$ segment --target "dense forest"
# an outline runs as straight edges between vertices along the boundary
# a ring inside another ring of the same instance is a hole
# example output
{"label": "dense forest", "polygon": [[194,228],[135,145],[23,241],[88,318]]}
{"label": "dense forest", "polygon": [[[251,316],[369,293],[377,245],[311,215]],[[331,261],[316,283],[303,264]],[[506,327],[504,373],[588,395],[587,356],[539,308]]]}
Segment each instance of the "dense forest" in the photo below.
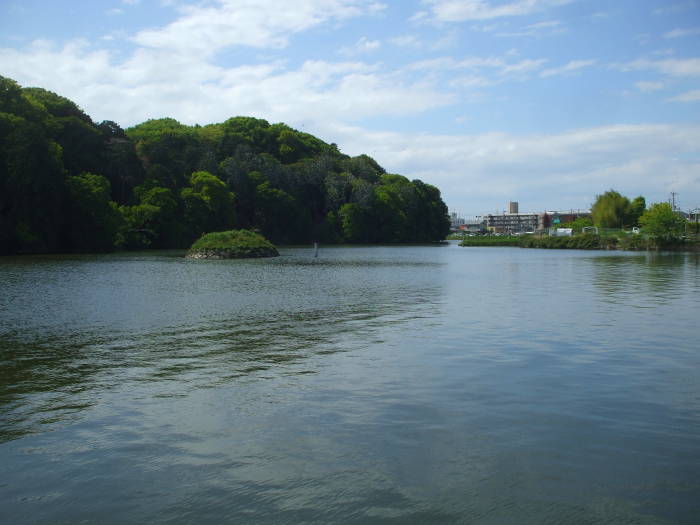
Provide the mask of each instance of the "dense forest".
{"label": "dense forest", "polygon": [[235,117],[218,124],[187,126],[169,118],[151,120],[124,130],[111,120],[96,123],[71,100],[40,88],[23,88],[11,79],[0,77],[0,254],[42,252],[187,247],[203,233],[238,228],[255,229],[276,243],[289,244],[316,241],[331,243],[427,242],[444,239],[449,230],[448,212],[436,186],[388,173],[367,155],[352,157],[342,154],[336,146],[282,124],[249,117]]}

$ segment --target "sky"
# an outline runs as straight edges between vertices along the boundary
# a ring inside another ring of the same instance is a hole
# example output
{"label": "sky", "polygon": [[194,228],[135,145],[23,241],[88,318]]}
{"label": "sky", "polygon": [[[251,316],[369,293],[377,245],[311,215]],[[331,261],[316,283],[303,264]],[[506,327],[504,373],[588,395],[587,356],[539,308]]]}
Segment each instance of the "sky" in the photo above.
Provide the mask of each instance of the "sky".
{"label": "sky", "polygon": [[596,196],[612,188],[631,198],[643,195],[648,203],[667,201],[673,191],[681,210],[700,208],[700,0],[69,0],[0,0],[0,74],[24,85],[42,87],[72,99],[97,122],[111,119],[125,128],[152,118],[172,117],[187,125],[216,123],[241,114],[283,123],[313,134],[350,155],[370,154],[388,171],[438,186],[449,209],[467,217],[504,211],[510,201],[519,201],[521,211],[588,209]]}

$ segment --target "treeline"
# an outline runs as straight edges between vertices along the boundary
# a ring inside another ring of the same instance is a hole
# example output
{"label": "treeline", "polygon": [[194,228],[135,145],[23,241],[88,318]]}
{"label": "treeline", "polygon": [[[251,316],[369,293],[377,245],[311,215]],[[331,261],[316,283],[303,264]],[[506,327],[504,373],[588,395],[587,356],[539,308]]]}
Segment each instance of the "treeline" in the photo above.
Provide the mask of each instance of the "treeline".
{"label": "treeline", "polygon": [[203,233],[237,228],[256,229],[274,242],[285,244],[319,241],[329,243],[427,242],[444,239],[449,230],[448,212],[437,187],[387,172],[367,155],[352,157],[342,154],[336,146],[285,125],[248,117],[233,117],[220,124],[187,126],[168,118],[151,120],[125,130],[112,121],[94,122],[72,101],[40,88],[21,88],[15,81],[0,76],[0,253],[75,251],[106,251],[116,248],[130,249],[187,247]]}
{"label": "treeline", "polygon": [[[668,203],[655,203],[647,207],[646,200],[642,195],[631,200],[612,189],[602,194],[597,195],[591,209],[591,218],[582,218],[561,227],[571,227],[575,233],[579,233],[587,226],[594,226],[604,229],[618,229],[641,228],[642,237],[650,241],[645,244],[638,241],[631,242],[622,237],[618,245],[624,249],[644,249],[649,246],[658,247],[671,245],[680,243],[689,231],[689,222]],[[612,241],[612,245],[608,242],[605,248],[615,247],[616,242]]]}

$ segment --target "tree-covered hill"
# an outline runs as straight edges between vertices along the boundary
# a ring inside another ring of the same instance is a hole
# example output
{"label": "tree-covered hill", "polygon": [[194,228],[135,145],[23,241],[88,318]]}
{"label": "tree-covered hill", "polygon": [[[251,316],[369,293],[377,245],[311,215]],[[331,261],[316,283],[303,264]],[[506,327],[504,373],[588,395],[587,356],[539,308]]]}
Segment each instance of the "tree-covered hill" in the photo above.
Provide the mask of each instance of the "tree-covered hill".
{"label": "tree-covered hill", "polygon": [[444,239],[449,229],[447,210],[436,187],[387,172],[367,155],[352,157],[342,154],[336,146],[282,124],[249,117],[235,117],[218,124],[187,126],[169,118],[150,120],[125,130],[113,121],[94,122],[74,102],[41,88],[21,88],[15,81],[0,76],[0,254],[36,252],[186,247],[203,233],[237,228],[256,229],[276,243],[336,242],[426,242]]}

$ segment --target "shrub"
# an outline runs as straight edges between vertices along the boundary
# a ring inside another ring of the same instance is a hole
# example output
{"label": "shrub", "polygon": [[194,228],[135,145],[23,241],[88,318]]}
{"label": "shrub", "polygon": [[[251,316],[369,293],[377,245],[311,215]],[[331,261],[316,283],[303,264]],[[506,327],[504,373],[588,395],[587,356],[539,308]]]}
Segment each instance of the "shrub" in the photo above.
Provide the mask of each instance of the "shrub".
{"label": "shrub", "polygon": [[232,230],[221,232],[214,232],[203,235],[191,247],[187,256],[191,258],[239,258],[268,257],[280,255],[275,246],[262,236],[248,230]]}

